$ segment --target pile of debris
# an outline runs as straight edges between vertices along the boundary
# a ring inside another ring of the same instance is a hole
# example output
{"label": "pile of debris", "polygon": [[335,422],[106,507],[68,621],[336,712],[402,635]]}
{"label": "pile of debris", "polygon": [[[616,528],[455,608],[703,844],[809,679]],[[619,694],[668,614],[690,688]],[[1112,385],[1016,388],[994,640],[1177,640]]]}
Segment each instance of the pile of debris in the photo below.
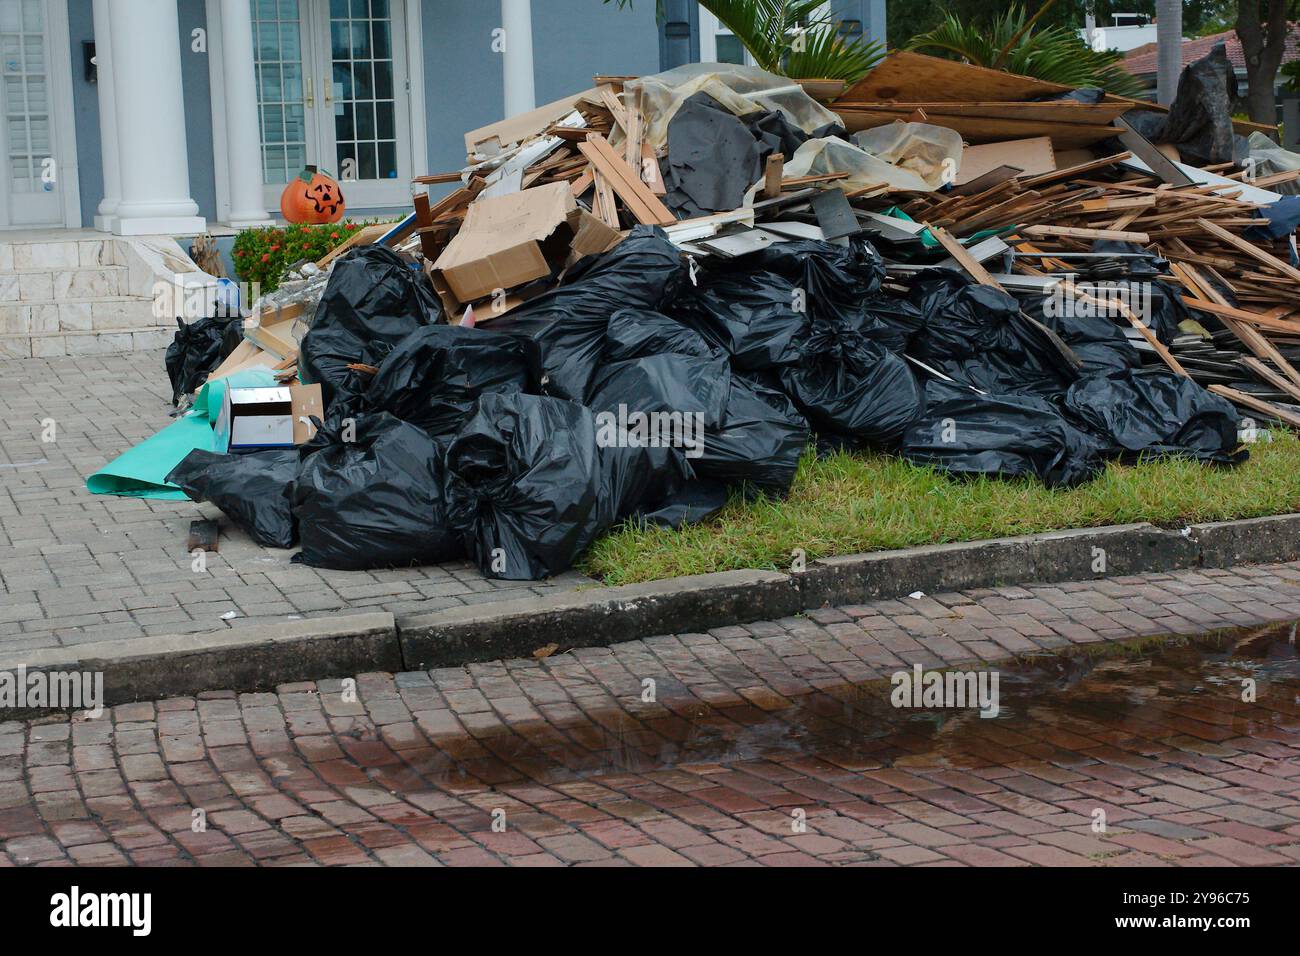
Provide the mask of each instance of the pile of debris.
{"label": "pile of debris", "polygon": [[364,229],[322,263],[305,264],[245,322],[245,341],[212,374],[209,384],[251,370],[320,388],[318,393],[249,395],[228,387],[215,431],[232,435],[230,419],[267,438],[194,451],[167,478],[192,496],[213,501],[267,544],[302,543],[301,561],[339,569],[442,561],[468,553],[489,576],[531,580],[565,571],[598,536],[628,517],[676,525],[710,516],[734,493],[785,495],[807,447],[884,450],[959,475],[1029,476],[1065,488],[1096,476],[1107,461],[1173,454],[1225,466],[1245,460],[1236,405],[1259,419],[1300,425],[1300,280],[1294,243],[1298,199],[1267,189],[1300,178],[1300,165],[1260,179],[1243,144],[1242,163],[1184,164],[1170,136],[1191,143],[1217,131],[1190,128],[1188,114],[1239,135],[1262,132],[1185,99],[1206,96],[1202,67],[1167,115],[1154,105],[908,53],[895,53],[827,106],[825,83],[805,85],[749,67],[693,65],[646,78],[597,77],[593,89],[466,135],[467,168],[416,180],[453,187],[440,199],[421,193],[405,222]]}

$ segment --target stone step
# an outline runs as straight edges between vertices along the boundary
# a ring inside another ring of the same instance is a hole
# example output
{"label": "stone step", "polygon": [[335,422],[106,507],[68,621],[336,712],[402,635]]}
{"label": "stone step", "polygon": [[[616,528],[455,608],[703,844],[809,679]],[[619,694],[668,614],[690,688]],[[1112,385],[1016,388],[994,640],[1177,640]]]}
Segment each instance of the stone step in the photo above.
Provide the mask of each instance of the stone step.
{"label": "stone step", "polygon": [[66,269],[107,265],[125,265],[116,240],[99,238],[78,238],[63,240],[42,239],[38,240],[8,239],[0,237],[0,274],[18,270],[43,269]]}
{"label": "stone step", "polygon": [[31,335],[0,335],[0,360],[8,358],[46,358],[64,356],[91,355],[164,349],[173,341],[175,325],[170,328],[147,327],[50,333]]}
{"label": "stone step", "polygon": [[56,302],[34,303],[0,303],[0,335],[25,335],[99,331],[113,332],[122,329],[161,328],[175,329],[175,318],[154,316],[152,300],[118,296],[109,296],[90,299],[69,299]]}
{"label": "stone step", "polygon": [[0,274],[0,304],[62,302],[71,299],[93,299],[118,296],[128,294],[129,271],[126,266],[115,264],[64,269],[24,269]]}

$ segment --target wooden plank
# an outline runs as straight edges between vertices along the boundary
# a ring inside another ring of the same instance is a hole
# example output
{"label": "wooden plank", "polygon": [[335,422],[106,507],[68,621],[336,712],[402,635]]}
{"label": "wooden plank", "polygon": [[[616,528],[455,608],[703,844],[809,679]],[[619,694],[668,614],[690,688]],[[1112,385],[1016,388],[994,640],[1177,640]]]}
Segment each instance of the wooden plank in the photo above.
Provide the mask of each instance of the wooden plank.
{"label": "wooden plank", "polygon": [[1282,421],[1294,427],[1300,428],[1300,415],[1287,410],[1224,385],[1216,384],[1210,384],[1206,390],[1226,398],[1237,405]]}
{"label": "wooden plank", "polygon": [[571,182],[571,189],[574,196],[577,197],[582,196],[594,183],[594,171],[589,164],[585,171],[576,179]]}
{"label": "wooden plank", "polygon": [[1259,359],[1252,356],[1242,357],[1241,363],[1251,370],[1263,381],[1286,393],[1300,402],[1300,385],[1289,381],[1269,367]]}
{"label": "wooden plank", "polygon": [[1008,166],[1018,168],[1023,175],[1032,176],[1055,170],[1056,162],[1050,139],[1045,136],[966,147],[962,152],[959,170],[954,185],[959,187],[968,184],[991,171]]}
{"label": "wooden plank", "polygon": [[763,197],[769,199],[778,197],[782,189],[782,180],[784,164],[784,155],[780,153],[774,153],[769,156],[765,163]]}
{"label": "wooden plank", "polygon": [[622,199],[640,223],[654,225],[669,225],[677,221],[674,215],[642,180],[623,158],[617,155],[604,137],[593,133],[586,141],[578,144],[579,148],[618,196]]}
{"label": "wooden plank", "polygon": [[983,267],[980,263],[973,258],[955,237],[940,227],[929,226],[931,233],[944,249],[954,259],[980,284],[1000,289],[1001,287]]}
{"label": "wooden plank", "polygon": [[614,192],[608,180],[598,169],[594,174],[595,195],[594,212],[604,223],[614,229],[621,229]]}
{"label": "wooden plank", "polygon": [[1230,232],[1206,218],[1198,218],[1197,224],[1211,234],[1255,259],[1266,267],[1300,283],[1300,271],[1245,239]]}
{"label": "wooden plank", "polygon": [[1100,239],[1135,242],[1144,245],[1150,244],[1150,236],[1146,233],[1140,232],[1045,225],[1024,226],[1020,231],[1028,236],[1037,238],[1050,237],[1064,237],[1080,239]]}
{"label": "wooden plank", "polygon": [[[1045,136],[1050,137],[1055,148],[1062,149],[1090,146],[1118,135],[1120,128],[1107,124],[1098,124],[1063,122],[1050,122],[1034,119],[1004,118],[950,114],[931,115],[932,123],[953,129],[969,143],[980,144],[1012,139]],[[849,132],[856,132],[890,124],[903,117],[896,111],[887,106],[866,109],[858,107],[846,107],[836,103],[833,111],[838,114]]]}
{"label": "wooden plank", "polygon": [[642,142],[642,160],[640,168],[641,177],[655,195],[663,197],[666,193],[666,187],[662,177],[658,158],[652,146],[648,143]]}

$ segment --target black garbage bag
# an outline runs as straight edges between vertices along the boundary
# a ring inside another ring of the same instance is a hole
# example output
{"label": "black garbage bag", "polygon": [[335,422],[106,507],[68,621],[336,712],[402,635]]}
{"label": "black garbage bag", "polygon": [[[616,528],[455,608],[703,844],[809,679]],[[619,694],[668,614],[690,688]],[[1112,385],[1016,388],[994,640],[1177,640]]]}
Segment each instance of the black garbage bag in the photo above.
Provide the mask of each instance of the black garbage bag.
{"label": "black garbage bag", "polygon": [[976,284],[953,270],[937,269],[921,272],[913,286],[909,298],[925,317],[924,330],[913,339],[908,353],[952,378],[990,394],[1025,393],[1056,396],[1078,377],[1077,355],[1067,361],[1051,338],[1052,333],[1021,313],[1019,301],[1005,291]]}
{"label": "black garbage bag", "polygon": [[177,318],[178,329],[165,354],[165,365],[173,391],[173,405],[178,405],[181,397],[191,394],[203,385],[210,373],[229,355],[242,339],[242,320],[239,316],[202,318],[187,324],[182,318]]}
{"label": "black garbage bag", "polygon": [[716,432],[707,434],[703,456],[691,460],[691,466],[698,477],[728,486],[740,486],[775,497],[787,496],[810,437],[807,422],[784,393],[748,377],[733,372],[722,424]]}
{"label": "black garbage bag", "polygon": [[450,521],[461,532],[476,563],[486,576],[516,580],[536,580],[565,572],[591,543],[620,519],[654,509],[678,493],[691,475],[680,452],[670,448],[600,447],[595,414],[578,403],[549,397],[518,394],[484,394],[448,449],[446,498]]}
{"label": "black garbage bag", "polygon": [[193,500],[211,502],[261,546],[286,549],[293,547],[297,536],[291,506],[291,494],[298,470],[298,453],[296,449],[273,449],[238,455],[220,454],[196,449],[188,454],[166,477],[166,481],[179,487]]}
{"label": "black garbage bag", "polygon": [[522,343],[533,380],[531,390],[580,402],[600,361],[611,316],[622,308],[656,310],[675,295],[686,278],[686,269],[679,251],[658,227],[638,226],[621,243],[608,252],[584,258],[573,267],[563,285],[511,311],[500,323],[501,331]]}
{"label": "black garbage bag", "polygon": [[1020,394],[979,395],[934,379],[926,386],[929,405],[925,414],[904,435],[901,454],[916,464],[933,466],[952,475],[985,475],[993,477],[1036,477],[1049,487],[1073,487],[1096,476],[1104,465],[1102,443],[1071,424],[1053,404],[1036,396]]}
{"label": "black garbage bag", "polygon": [[662,313],[643,309],[620,309],[611,316],[606,332],[603,355],[605,361],[616,362],[666,353],[672,353],[705,357],[711,356],[716,353],[702,335],[673,318]]}
{"label": "black garbage bag", "polygon": [[906,353],[913,339],[923,331],[925,325],[923,313],[908,300],[881,291],[864,298],[861,316],[857,323],[857,328],[866,338],[900,354]]}
{"label": "black garbage bag", "polygon": [[1170,105],[1158,142],[1175,144],[1184,163],[1200,166],[1234,161],[1235,136],[1232,124],[1232,105],[1238,95],[1236,73],[1227,55],[1225,43],[1217,43],[1207,55],[1185,67],[1180,76],[1174,101]]}
{"label": "black garbage bag", "polygon": [[301,450],[301,462],[293,499],[303,551],[294,559],[314,567],[344,570],[403,567],[444,562],[464,556],[460,536],[448,524],[443,492],[443,467],[438,445],[424,430],[383,411],[340,421],[327,421]]}
{"label": "black garbage bag", "polygon": [[820,240],[804,239],[778,243],[734,259],[725,266],[727,272],[774,272],[804,291],[808,312],[815,318],[856,319],[862,308],[862,300],[877,293],[885,276],[882,258],[866,239],[858,238],[843,246]]}
{"label": "black garbage bag", "polygon": [[1222,464],[1236,464],[1246,459],[1247,453],[1239,448],[1239,416],[1232,404],[1189,379],[1158,368],[1141,370],[1133,369],[1085,377],[1069,388],[1062,403],[1067,415],[1105,440],[1110,453],[1131,461],[1142,455],[1164,455],[1190,458]]}
{"label": "black garbage bag", "polygon": [[413,331],[440,319],[441,310],[430,284],[388,247],[371,245],[355,249],[336,262],[310,328],[299,347],[299,368],[305,384],[320,383],[326,410],[339,398],[355,397],[365,390],[366,379],[347,367],[352,363],[379,366],[389,351]]}
{"label": "black garbage bag", "polygon": [[[1127,320],[1112,314],[1113,309],[1102,306],[1094,307],[1071,298],[1051,293],[1044,295],[1032,293],[1018,296],[1023,311],[1055,332],[1073,351],[1083,363],[1083,374],[1140,367],[1141,356],[1122,329],[1129,326]],[[1089,293],[1094,295],[1101,290],[1089,289]],[[1081,282],[1079,288],[1089,288]]]}
{"label": "black garbage bag", "polygon": [[708,343],[730,355],[734,368],[744,371],[764,370],[796,363],[799,358],[799,344],[811,332],[805,292],[788,279],[774,272],[758,271],[717,274],[701,280],[698,286],[682,294],[666,309],[667,313],[703,336]]}
{"label": "black garbage bag", "polygon": [[800,363],[780,369],[779,376],[782,387],[818,434],[844,435],[885,449],[895,445],[909,426],[922,414],[925,406],[924,391],[905,359],[841,323],[819,322],[801,346]]}
{"label": "black garbage bag", "polygon": [[[597,413],[613,412],[621,422],[633,415],[650,415],[674,436],[688,458],[699,457],[707,430],[716,430],[723,423],[730,382],[730,370],[725,356],[703,356],[674,353],[662,353],[608,364],[595,375],[584,404]],[[640,427],[642,418],[634,419],[633,427]],[[658,425],[648,424],[643,427],[658,429]]]}
{"label": "black garbage bag", "polygon": [[760,144],[745,123],[706,93],[700,91],[685,100],[669,122],[667,130],[668,148],[665,176],[665,203],[678,218],[690,218],[739,208],[743,203],[745,193],[761,176]]}
{"label": "black garbage bag", "polygon": [[528,366],[520,342],[506,335],[486,329],[432,324],[416,330],[396,345],[379,367],[364,395],[368,407],[385,411],[418,426],[437,439],[449,441],[463,423],[477,397],[488,392],[524,392],[529,386]]}

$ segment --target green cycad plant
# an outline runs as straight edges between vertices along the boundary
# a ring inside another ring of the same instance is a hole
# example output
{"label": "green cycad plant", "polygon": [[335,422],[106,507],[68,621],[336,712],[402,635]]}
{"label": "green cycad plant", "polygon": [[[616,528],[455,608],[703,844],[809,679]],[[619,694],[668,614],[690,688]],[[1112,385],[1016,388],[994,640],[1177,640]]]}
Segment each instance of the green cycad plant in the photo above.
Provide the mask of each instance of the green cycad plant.
{"label": "green cycad plant", "polygon": [[[714,15],[722,25],[731,31],[752,56],[755,64],[764,70],[797,79],[836,79],[851,84],[862,78],[884,55],[883,44],[843,37],[833,19],[820,11],[824,0],[700,0],[700,5]],[[607,4],[613,2],[622,7],[631,7],[633,0],[603,0]]]}
{"label": "green cycad plant", "polygon": [[907,47],[916,51],[948,56],[978,65],[1075,87],[1096,87],[1120,96],[1138,96],[1145,87],[1119,63],[1119,53],[1094,51],[1071,29],[1058,25],[1035,29],[1033,18],[1027,19],[1023,8],[1016,5],[989,23],[964,23],[950,13],[934,30],[913,37]]}

